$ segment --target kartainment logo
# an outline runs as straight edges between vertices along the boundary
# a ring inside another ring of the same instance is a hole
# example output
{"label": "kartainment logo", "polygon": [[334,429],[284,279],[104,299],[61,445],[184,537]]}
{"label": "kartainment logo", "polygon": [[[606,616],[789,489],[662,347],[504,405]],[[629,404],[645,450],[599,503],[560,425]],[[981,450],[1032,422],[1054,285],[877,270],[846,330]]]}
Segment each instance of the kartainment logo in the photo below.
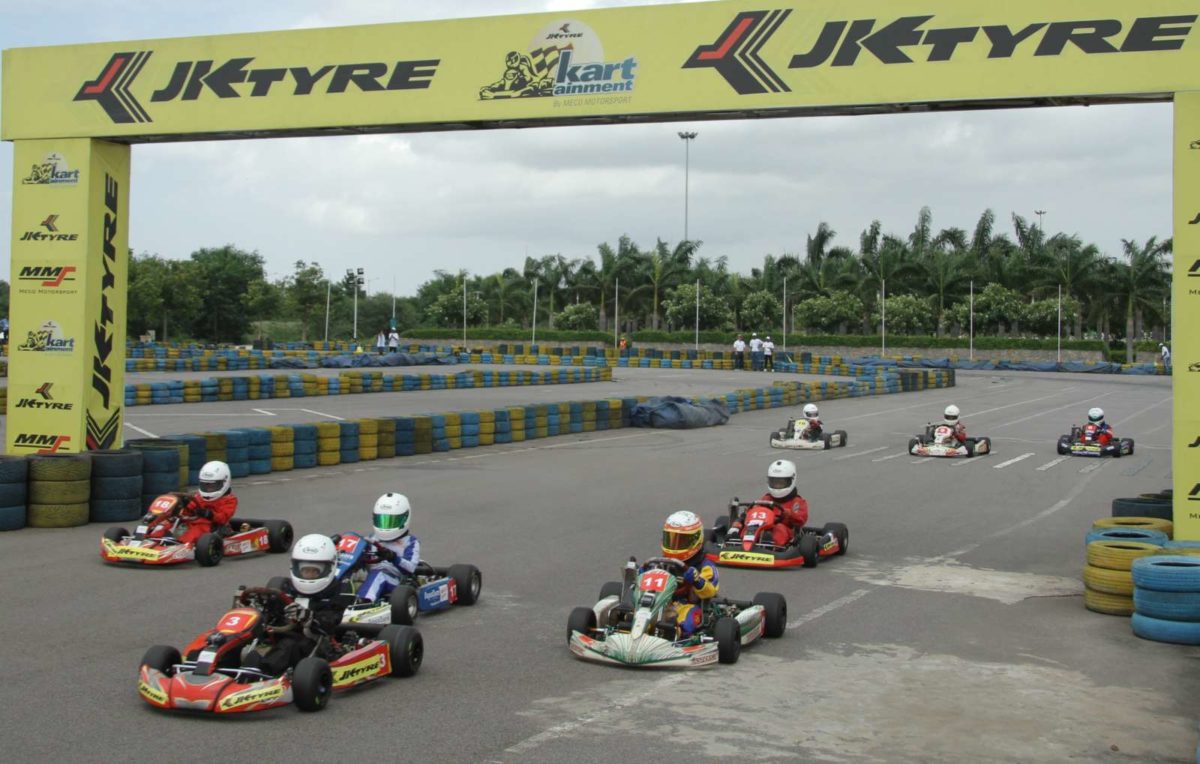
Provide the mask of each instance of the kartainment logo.
{"label": "kartainment logo", "polygon": [[[254,55],[219,62],[214,60],[179,61],[175,64],[168,80],[150,95],[150,102],[195,101],[206,91],[220,99],[266,96],[290,86],[290,96],[308,96],[319,90],[326,94],[344,93],[353,88],[362,92],[392,91],[429,88],[440,63],[438,59],[253,68]],[[95,79],[85,82],[75,96],[74,102],[96,100],[115,124],[152,123],[150,115],[129,89],[152,55],[152,51],[114,53]]]}
{"label": "kartainment logo", "polygon": [[52,153],[47,155],[42,163],[32,165],[29,176],[21,180],[22,184],[29,185],[77,185],[80,178],[80,169],[71,170],[62,155],[56,153]]}
{"label": "kartainment logo", "polygon": [[40,329],[36,331],[29,331],[27,338],[22,344],[17,347],[17,351],[28,352],[73,352],[76,339],[63,336],[60,326],[51,319],[42,324]]}
{"label": "kartainment logo", "polygon": [[70,442],[71,437],[66,435],[33,433],[17,433],[13,445],[14,449],[21,449],[41,454],[47,454],[56,453]]}
{"label": "kartainment logo", "polygon": [[553,22],[541,28],[534,36],[524,53],[513,49],[505,55],[504,68],[498,80],[480,87],[478,99],[488,101],[518,98],[611,95],[630,93],[634,90],[638,61],[633,55],[619,60],[607,60],[600,39],[592,29],[582,22],[570,20]]}
{"label": "kartainment logo", "polygon": [[49,214],[39,225],[45,232],[34,229],[25,231],[17,241],[42,242],[72,242],[78,240],[78,233],[61,232],[57,224],[59,214]]}
{"label": "kartainment logo", "polygon": [[[881,20],[874,19],[838,20],[825,22],[808,50],[791,54],[787,69],[810,69],[822,66],[849,67],[867,56],[884,65],[914,64],[922,55],[925,62],[942,62],[985,53],[988,60],[1017,58],[1018,54],[1041,58],[1061,56],[1070,48],[1070,55],[1175,51],[1181,49],[1197,18],[1197,14],[1138,18],[1133,20],[1093,19],[1030,23],[1016,27],[1004,24],[936,26],[934,13]],[[739,95],[788,92],[789,86],[760,56],[761,50],[792,12],[788,10],[739,12],[713,43],[699,45],[681,68],[714,68]],[[1199,140],[1190,143],[1192,149],[1200,148]]]}

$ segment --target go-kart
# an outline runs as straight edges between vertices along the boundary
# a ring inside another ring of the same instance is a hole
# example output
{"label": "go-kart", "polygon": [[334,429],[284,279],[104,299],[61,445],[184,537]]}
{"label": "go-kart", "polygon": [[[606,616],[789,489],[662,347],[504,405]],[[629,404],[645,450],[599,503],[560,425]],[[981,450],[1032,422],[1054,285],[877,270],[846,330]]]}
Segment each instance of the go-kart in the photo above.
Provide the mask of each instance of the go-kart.
{"label": "go-kart", "polygon": [[970,457],[984,455],[990,453],[990,437],[968,438],[962,443],[955,438],[954,428],[944,424],[927,424],[924,434],[910,439],[908,446],[909,453],[918,456],[949,457]]}
{"label": "go-kart", "polygon": [[1117,457],[1134,454],[1134,440],[1130,438],[1113,439],[1103,443],[1099,436],[1099,428],[1092,422],[1082,427],[1073,425],[1069,435],[1063,435],[1058,439],[1057,452],[1062,455],[1100,457],[1105,456]]}
{"label": "go-kart", "polygon": [[[772,530],[778,520],[774,505],[764,501],[741,502],[735,497],[730,503],[728,513],[717,518],[707,533],[706,546],[706,558],[721,566],[767,568],[816,567],[819,560],[836,555],[845,555],[848,549],[849,535],[846,525],[834,522],[826,523],[822,528],[808,527],[795,531],[786,545],[780,546],[774,545]],[[742,524],[742,533],[731,532],[731,525],[740,519]]]}
{"label": "go-kart", "polygon": [[758,593],[751,602],[718,597],[700,601],[702,624],[692,635],[684,635],[677,625],[673,598],[686,565],[672,558],[654,557],[645,561],[640,570],[632,557],[626,565],[623,580],[604,583],[596,606],[575,608],[568,617],[567,638],[570,651],[581,659],[613,665],[661,668],[707,668],[719,663],[736,663],[742,646],[764,636],[774,638],[784,634],[787,618],[786,599],[779,593]]}
{"label": "go-kart", "polygon": [[474,605],[480,595],[482,584],[481,572],[474,565],[458,564],[445,568],[435,567],[422,560],[413,575],[402,576],[400,583],[386,598],[371,600],[363,598],[368,567],[378,561],[374,545],[360,534],[348,533],[338,538],[337,577],[342,582],[343,592],[349,599],[344,611],[343,624],[412,624],[419,613],[446,609],[454,605]]}
{"label": "go-kart", "polygon": [[107,528],[102,537],[101,556],[105,562],[147,565],[172,565],[194,560],[201,566],[216,566],[224,556],[237,556],[262,551],[277,553],[289,552],[293,539],[293,527],[286,521],[236,518],[230,523],[202,535],[192,544],[177,540],[183,533],[190,518],[186,508],[188,497],[186,493],[168,493],[156,497],[132,534],[124,527]]}
{"label": "go-kart", "polygon": [[784,429],[772,432],[769,440],[771,447],[780,448],[811,450],[823,450],[833,448],[842,447],[847,444],[847,433],[843,430],[826,431],[818,435],[805,435],[809,420],[803,418],[790,418]]}
{"label": "go-kart", "polygon": [[[305,626],[289,619],[284,609],[294,602],[306,607],[306,598],[295,598],[277,588],[240,588],[232,607],[213,628],[199,635],[181,652],[172,646],[157,645],[148,649],[140,663],[138,692],[147,703],[158,708],[200,711],[223,714],[264,710],[294,702],[304,712],[324,709],[332,693],[367,683],[384,676],[412,676],[419,669],[423,656],[423,640],[416,628],[400,625],[337,627],[327,633],[313,617]],[[297,639],[299,628],[316,642],[278,675],[244,664],[245,658],[258,650],[273,647],[279,639]]]}

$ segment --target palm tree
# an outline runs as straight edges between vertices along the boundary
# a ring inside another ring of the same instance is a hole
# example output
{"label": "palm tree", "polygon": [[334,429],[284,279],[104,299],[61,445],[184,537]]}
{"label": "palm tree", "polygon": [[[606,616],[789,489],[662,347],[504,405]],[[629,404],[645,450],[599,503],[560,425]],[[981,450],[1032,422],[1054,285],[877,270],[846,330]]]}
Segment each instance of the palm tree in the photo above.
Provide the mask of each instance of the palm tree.
{"label": "palm tree", "polygon": [[1128,259],[1128,263],[1120,263],[1116,288],[1125,303],[1125,337],[1127,362],[1133,362],[1135,358],[1134,344],[1137,330],[1141,322],[1141,312],[1147,308],[1154,309],[1169,288],[1170,281],[1167,270],[1166,255],[1172,253],[1173,245],[1171,238],[1158,243],[1157,237],[1152,237],[1141,245],[1132,240],[1122,240],[1123,255]]}
{"label": "palm tree", "polygon": [[1083,317],[1091,297],[1095,292],[1094,286],[1098,275],[1101,260],[1098,248],[1094,245],[1085,245],[1076,237],[1057,233],[1046,243],[1045,254],[1039,268],[1038,284],[1046,293],[1060,285],[1065,295],[1077,298],[1083,309],[1076,313],[1073,333],[1076,338],[1082,338]]}
{"label": "palm tree", "polygon": [[682,276],[686,275],[691,255],[695,249],[695,242],[681,242],[673,251],[669,249],[667,243],[659,239],[652,251],[643,254],[643,265],[641,279],[652,289],[651,318],[651,328],[657,331],[659,327],[659,296],[668,289],[678,284]]}

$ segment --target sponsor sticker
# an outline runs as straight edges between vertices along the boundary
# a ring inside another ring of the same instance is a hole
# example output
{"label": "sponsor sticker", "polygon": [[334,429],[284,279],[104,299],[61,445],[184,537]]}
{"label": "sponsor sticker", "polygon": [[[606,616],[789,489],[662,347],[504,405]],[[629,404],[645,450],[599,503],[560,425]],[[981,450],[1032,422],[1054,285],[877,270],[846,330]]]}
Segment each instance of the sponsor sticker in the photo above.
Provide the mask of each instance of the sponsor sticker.
{"label": "sponsor sticker", "polygon": [[335,686],[352,683],[363,680],[384,672],[387,667],[386,654],[382,652],[366,659],[340,667],[333,668],[333,682]]}
{"label": "sponsor sticker", "polygon": [[774,560],[774,555],[762,553],[728,550],[720,551],[718,562],[745,562],[757,564],[773,564]]}
{"label": "sponsor sticker", "polygon": [[219,709],[225,711],[253,704],[264,703],[277,700],[283,697],[285,691],[282,683],[276,683],[267,688],[255,688],[238,692],[226,696],[219,702]]}
{"label": "sponsor sticker", "polygon": [[144,681],[139,681],[138,690],[140,695],[156,705],[165,706],[168,701],[168,697],[166,693]]}
{"label": "sponsor sticker", "polygon": [[80,169],[69,169],[67,160],[60,154],[50,152],[42,162],[32,165],[29,175],[21,180],[22,185],[77,185],[80,178]]}
{"label": "sponsor sticker", "polygon": [[75,345],[75,338],[65,336],[59,324],[52,320],[46,320],[38,330],[29,331],[26,338],[16,349],[21,352],[57,352],[68,353],[73,352]]}
{"label": "sponsor sticker", "polygon": [[635,57],[615,58],[606,56],[600,38],[590,27],[580,21],[560,19],[545,26],[536,33],[524,51],[511,50],[505,54],[502,68],[497,79],[480,87],[479,99],[483,101],[550,97],[569,100],[555,101],[555,105],[576,105],[581,101],[587,105],[594,101],[606,103],[631,101],[637,75],[638,62]]}

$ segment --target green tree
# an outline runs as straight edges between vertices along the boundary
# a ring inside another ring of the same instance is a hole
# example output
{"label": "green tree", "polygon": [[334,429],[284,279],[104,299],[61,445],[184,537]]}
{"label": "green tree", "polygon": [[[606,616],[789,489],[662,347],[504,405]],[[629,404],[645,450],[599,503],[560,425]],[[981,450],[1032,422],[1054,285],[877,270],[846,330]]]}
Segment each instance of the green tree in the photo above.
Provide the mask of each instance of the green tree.
{"label": "green tree", "polygon": [[748,328],[768,335],[774,327],[781,326],[782,318],[782,307],[780,301],[771,293],[764,291],[757,291],[746,296],[742,304],[741,317]]}
{"label": "green tree", "polygon": [[577,331],[598,329],[598,312],[596,306],[586,303],[567,305],[556,317],[560,329]]}
{"label": "green tree", "polygon": [[131,259],[129,265],[129,284],[127,306],[127,333],[134,338],[151,329],[156,329],[158,341],[166,342],[170,340],[170,330],[187,333],[200,315],[204,295],[195,264],[189,261],[166,260],[158,256],[144,253]]}
{"label": "green tree", "polygon": [[[434,302],[427,310],[426,316],[433,325],[440,327],[461,327],[463,320],[463,301],[461,296],[453,293],[447,293],[438,298]],[[484,324],[488,315],[488,305],[477,292],[469,292],[466,306],[468,326],[480,326]]]}
{"label": "green tree", "polygon": [[793,319],[806,329],[819,332],[844,332],[848,323],[861,319],[864,309],[861,299],[848,291],[838,290],[827,296],[819,296],[799,301],[793,307]]}
{"label": "green tree", "polygon": [[[913,335],[930,333],[934,326],[934,320],[925,301],[915,295],[901,294],[887,297],[885,301],[886,309],[886,329],[889,334],[898,334]],[[873,318],[882,325],[882,315],[878,313]]]}
{"label": "green tree", "polygon": [[308,342],[310,328],[315,331],[318,319],[324,315],[328,284],[321,266],[314,262],[306,264],[302,261],[295,261],[294,271],[285,284],[285,302],[287,313],[298,318],[301,324],[301,341]]}
{"label": "green tree", "polygon": [[1125,330],[1126,358],[1130,363],[1136,360],[1135,343],[1142,321],[1142,312],[1147,309],[1153,310],[1170,290],[1170,279],[1165,256],[1173,252],[1173,242],[1169,238],[1161,242],[1152,237],[1143,244],[1130,240],[1122,240],[1123,255],[1128,260],[1119,264],[1115,289],[1125,303]]}
{"label": "green tree", "polygon": [[[687,330],[696,326],[696,288],[694,284],[683,284],[667,292],[663,305],[667,322],[675,330]],[[702,285],[700,291],[699,326],[700,330],[731,330],[733,325],[732,312],[726,302],[717,296],[706,286]]]}
{"label": "green tree", "polygon": [[[263,258],[256,252],[245,252],[231,245],[213,249],[201,249],[191,254],[191,261],[194,265],[196,278],[204,309],[193,323],[193,335],[217,342],[238,342],[248,333],[250,322],[254,316],[248,296],[256,284],[261,285],[265,280]],[[256,294],[263,294],[261,287]]]}

